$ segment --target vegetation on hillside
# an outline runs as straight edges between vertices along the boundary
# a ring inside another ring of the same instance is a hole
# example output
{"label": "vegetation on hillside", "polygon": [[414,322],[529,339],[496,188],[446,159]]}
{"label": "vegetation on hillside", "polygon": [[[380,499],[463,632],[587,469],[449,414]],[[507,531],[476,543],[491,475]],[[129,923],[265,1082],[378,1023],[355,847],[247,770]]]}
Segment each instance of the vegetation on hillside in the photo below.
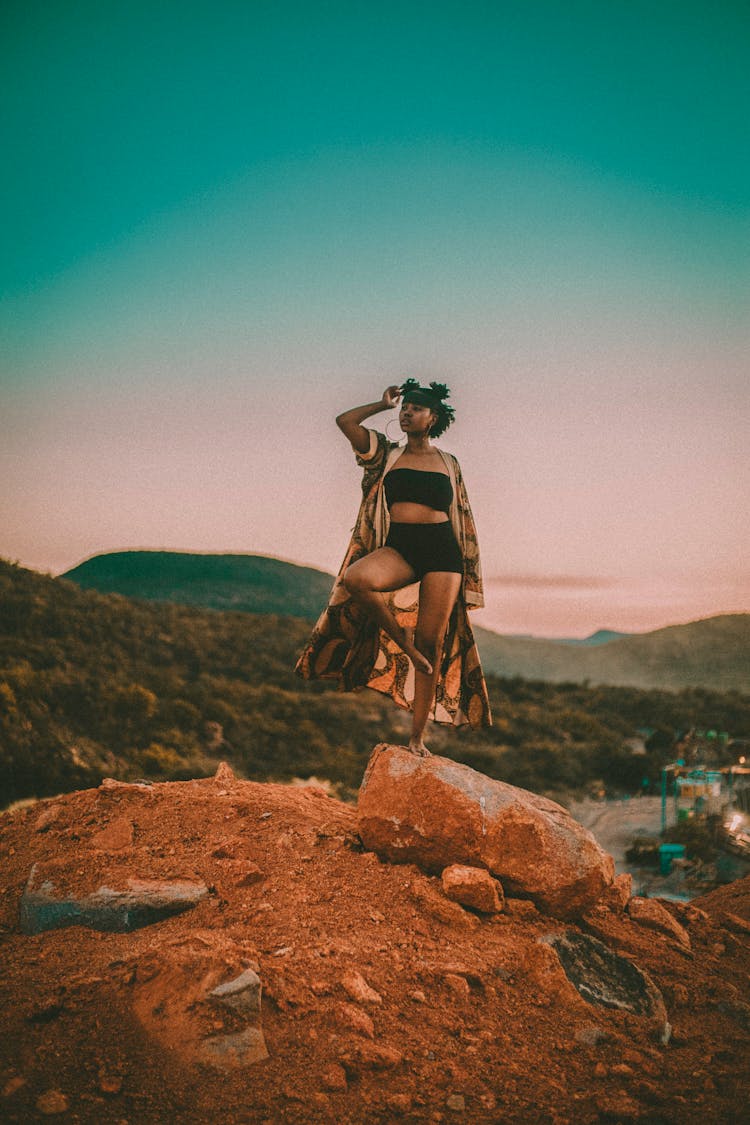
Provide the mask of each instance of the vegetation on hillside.
{"label": "vegetation on hillside", "polygon": [[[244,776],[258,780],[316,776],[340,784],[343,794],[356,790],[372,747],[379,741],[403,742],[409,718],[378,693],[340,694],[331,683],[305,683],[293,675],[294,662],[309,632],[309,622],[292,618],[197,609],[100,594],[0,560],[0,802],[94,786],[106,775],[122,778],[177,779],[213,773],[218,759],[225,758]],[[676,693],[488,678],[495,725],[487,731],[433,727],[431,747],[493,776],[558,798],[590,788],[612,792],[636,792],[646,777],[656,784],[661,766],[672,758],[674,732],[693,726],[710,727],[743,739],[750,736],[750,695],[693,689]],[[640,728],[649,728],[646,755],[635,756],[622,743]],[[722,746],[716,752],[731,755],[731,747]]]}

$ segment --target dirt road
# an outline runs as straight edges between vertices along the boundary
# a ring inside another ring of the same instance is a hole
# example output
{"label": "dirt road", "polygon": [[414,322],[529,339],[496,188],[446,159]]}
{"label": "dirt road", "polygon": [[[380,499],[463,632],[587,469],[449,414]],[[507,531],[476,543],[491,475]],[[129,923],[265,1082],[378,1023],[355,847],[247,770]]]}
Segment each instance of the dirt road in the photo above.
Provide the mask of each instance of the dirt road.
{"label": "dirt road", "polygon": [[615,860],[617,874],[629,870],[625,860],[625,851],[635,835],[659,836],[661,826],[661,801],[659,797],[649,796],[606,802],[588,799],[571,805],[570,810],[572,816],[592,833],[604,850],[610,853]]}

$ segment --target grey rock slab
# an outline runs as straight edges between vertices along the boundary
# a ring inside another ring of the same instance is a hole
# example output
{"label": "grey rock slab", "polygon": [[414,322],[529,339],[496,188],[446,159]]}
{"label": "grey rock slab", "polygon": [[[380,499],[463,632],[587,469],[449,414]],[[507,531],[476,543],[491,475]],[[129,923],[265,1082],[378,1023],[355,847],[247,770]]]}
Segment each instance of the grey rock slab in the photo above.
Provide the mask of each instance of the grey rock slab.
{"label": "grey rock slab", "polygon": [[602,942],[588,935],[567,932],[548,935],[539,939],[553,948],[568,979],[587,1002],[595,1006],[624,1010],[643,1016],[654,1022],[662,1042],[668,1042],[670,1030],[663,996],[648,974],[629,960],[617,954]]}
{"label": "grey rock slab", "polygon": [[78,925],[104,932],[129,932],[163,920],[192,908],[209,894],[206,884],[186,881],[156,881],[129,879],[127,890],[116,890],[103,886],[91,894],[79,897],[57,897],[52,880],[38,881],[37,865],[33,866],[20,905],[20,925],[24,933],[31,934]]}
{"label": "grey rock slab", "polygon": [[214,988],[209,994],[210,999],[234,1010],[247,1015],[260,1013],[261,1003],[261,980],[257,973],[251,969],[247,969],[237,977]]}

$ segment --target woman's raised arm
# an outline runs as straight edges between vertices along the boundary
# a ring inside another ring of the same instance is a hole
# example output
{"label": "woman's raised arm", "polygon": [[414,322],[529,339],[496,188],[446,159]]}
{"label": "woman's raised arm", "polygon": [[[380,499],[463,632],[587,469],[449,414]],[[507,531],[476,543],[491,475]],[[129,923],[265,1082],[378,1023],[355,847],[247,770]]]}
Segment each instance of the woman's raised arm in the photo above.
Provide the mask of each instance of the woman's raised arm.
{"label": "woman's raised arm", "polygon": [[397,406],[401,393],[399,385],[391,385],[384,391],[381,400],[365,405],[351,409],[337,416],[336,423],[348,439],[356,452],[363,454],[368,452],[370,446],[368,432],[361,424],[364,420],[378,413]]}

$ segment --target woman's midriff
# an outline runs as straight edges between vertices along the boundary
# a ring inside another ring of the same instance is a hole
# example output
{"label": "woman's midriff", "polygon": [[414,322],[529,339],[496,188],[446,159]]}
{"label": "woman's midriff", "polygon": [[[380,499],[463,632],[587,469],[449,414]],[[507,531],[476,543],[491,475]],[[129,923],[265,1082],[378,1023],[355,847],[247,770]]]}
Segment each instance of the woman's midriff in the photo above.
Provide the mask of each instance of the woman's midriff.
{"label": "woman's midriff", "polygon": [[415,524],[434,524],[447,522],[448,516],[445,512],[439,511],[422,504],[406,501],[398,501],[391,506],[390,513],[391,522]]}

